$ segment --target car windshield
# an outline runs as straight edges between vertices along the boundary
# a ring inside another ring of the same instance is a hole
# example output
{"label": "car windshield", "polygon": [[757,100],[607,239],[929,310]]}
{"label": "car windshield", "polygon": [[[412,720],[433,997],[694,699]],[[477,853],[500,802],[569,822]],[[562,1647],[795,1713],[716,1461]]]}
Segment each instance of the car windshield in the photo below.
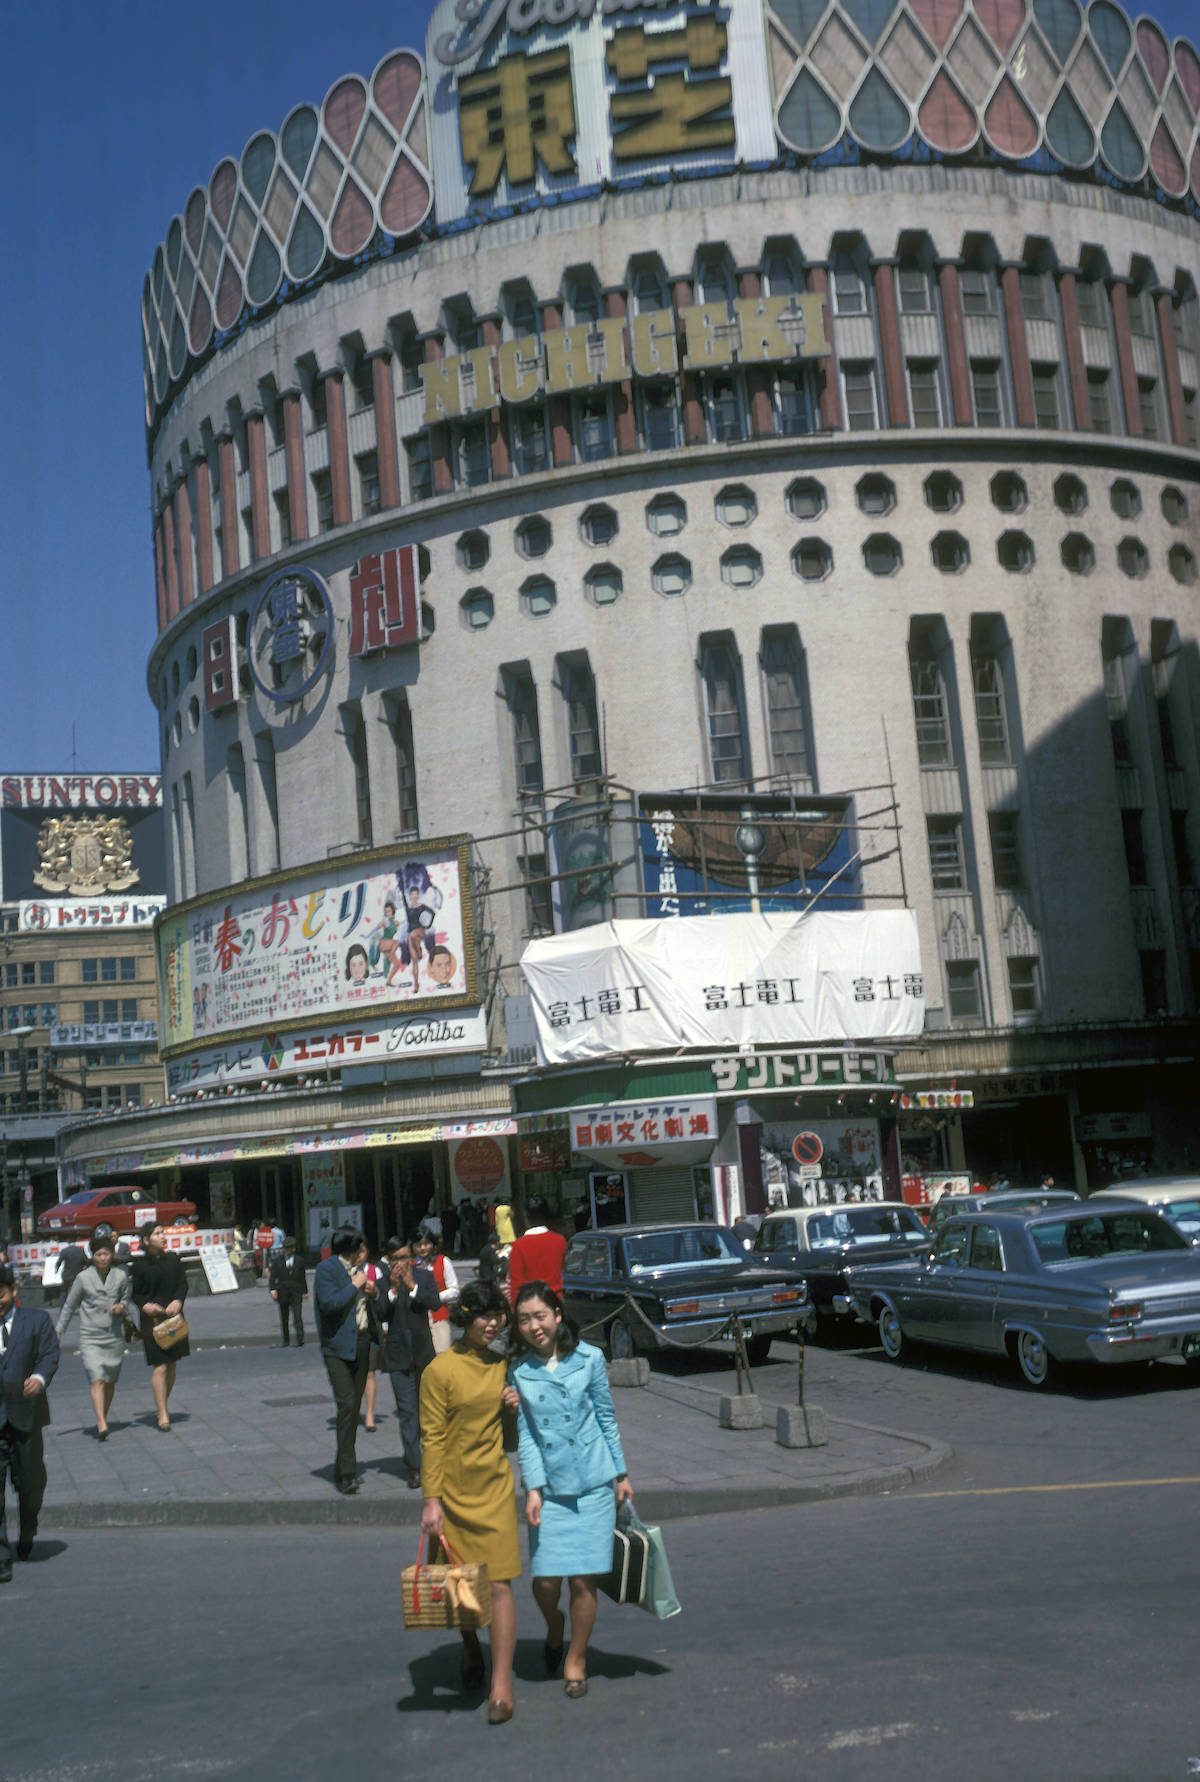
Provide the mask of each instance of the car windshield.
{"label": "car windshield", "polygon": [[1166,1200],[1159,1203],[1159,1208],[1186,1236],[1194,1241],[1200,1238],[1200,1194],[1174,1200]]}
{"label": "car windshield", "polygon": [[628,1274],[637,1275],[650,1271],[690,1268],[746,1261],[745,1250],[730,1230],[716,1226],[700,1228],[691,1227],[656,1232],[623,1239]]}
{"label": "car windshield", "polygon": [[79,1191],[58,1203],[63,1206],[80,1205],[90,1203],[96,1198],[96,1190]]}
{"label": "car windshield", "polygon": [[923,1228],[915,1215],[898,1209],[861,1205],[832,1209],[828,1212],[811,1216],[806,1224],[810,1249],[891,1241],[904,1238],[924,1236]]}
{"label": "car windshield", "polygon": [[1030,1237],[1042,1263],[1050,1267],[1114,1256],[1187,1249],[1187,1240],[1157,1213],[1130,1210],[1100,1215],[1039,1221],[1029,1227]]}

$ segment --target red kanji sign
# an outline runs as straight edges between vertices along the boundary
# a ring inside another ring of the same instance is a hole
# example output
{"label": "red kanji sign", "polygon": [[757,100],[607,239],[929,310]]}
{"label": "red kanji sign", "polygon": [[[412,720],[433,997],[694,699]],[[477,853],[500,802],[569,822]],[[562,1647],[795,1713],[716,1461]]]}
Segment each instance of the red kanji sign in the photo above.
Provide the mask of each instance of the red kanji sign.
{"label": "red kanji sign", "polygon": [[816,1165],[822,1160],[824,1146],[820,1135],[812,1131],[801,1131],[796,1136],[792,1145],[792,1155],[799,1164]]}

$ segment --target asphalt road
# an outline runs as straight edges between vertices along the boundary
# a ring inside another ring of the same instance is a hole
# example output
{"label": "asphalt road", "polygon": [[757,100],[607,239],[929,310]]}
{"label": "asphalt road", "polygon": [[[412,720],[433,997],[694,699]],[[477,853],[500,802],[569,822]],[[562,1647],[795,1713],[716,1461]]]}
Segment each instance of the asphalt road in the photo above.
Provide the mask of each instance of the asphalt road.
{"label": "asphalt road", "polygon": [[[456,1691],[457,1649],[442,1636],[404,1633],[397,1595],[408,1535],[376,1530],[135,1531],[48,1536],[0,1595],[0,1777],[5,1782],[157,1782],[176,1776],[338,1779],[376,1761],[427,1775],[483,1766],[499,1782],[545,1768],[577,1778],[868,1779],[1141,1782],[1200,1774],[1200,1711],[1195,1684],[1200,1397],[1180,1369],[1159,1367],[1139,1377],[1089,1376],[1046,1398],[1018,1387],[1007,1369],[945,1356],[897,1369],[876,1352],[809,1349],[808,1396],[831,1413],[951,1440],[959,1458],[931,1490],[670,1523],[667,1538],[684,1614],[668,1623],[604,1604],[587,1700],[568,1703],[559,1684],[540,1678],[540,1625],[522,1586],[517,1718],[495,1730]],[[762,1396],[782,1400],[795,1390],[790,1350],[756,1377]],[[713,1384],[720,1364],[686,1357],[674,1367]]]}

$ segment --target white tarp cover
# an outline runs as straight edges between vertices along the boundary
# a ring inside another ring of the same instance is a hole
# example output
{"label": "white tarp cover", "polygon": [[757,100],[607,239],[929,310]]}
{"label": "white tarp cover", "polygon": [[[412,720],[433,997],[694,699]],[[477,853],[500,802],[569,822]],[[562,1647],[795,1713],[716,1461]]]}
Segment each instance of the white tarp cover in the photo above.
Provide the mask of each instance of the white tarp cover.
{"label": "white tarp cover", "polygon": [[732,914],[682,918],[614,921],[531,942],[520,963],[532,994],[540,1062],[547,1064],[571,1063],[616,1054],[664,1050],[902,1039],[921,1034],[924,1016],[924,990],[916,921],[910,910],[889,911]]}

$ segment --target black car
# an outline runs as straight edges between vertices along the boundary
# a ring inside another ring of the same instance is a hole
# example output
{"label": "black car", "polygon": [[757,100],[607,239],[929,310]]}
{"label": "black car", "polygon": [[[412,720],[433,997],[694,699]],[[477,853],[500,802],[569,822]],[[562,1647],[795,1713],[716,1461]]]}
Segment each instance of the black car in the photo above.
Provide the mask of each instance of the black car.
{"label": "black car", "polygon": [[751,1260],[731,1228],[698,1221],[617,1226],[579,1233],[570,1244],[563,1267],[564,1298],[569,1315],[580,1325],[584,1338],[602,1345],[611,1359],[626,1359],[641,1351],[664,1347],[669,1337],[690,1345],[718,1339],[727,1329],[730,1314],[736,1311],[746,1336],[747,1357],[754,1366],[766,1360],[773,1334],[812,1324],[806,1286],[794,1273]]}
{"label": "black car", "polygon": [[792,1208],[770,1212],[757,1234],[752,1255],[762,1263],[805,1278],[817,1329],[838,1318],[851,1325],[855,1322],[846,1271],[852,1266],[928,1255],[933,1241],[915,1210],[904,1203],[880,1201]]}

